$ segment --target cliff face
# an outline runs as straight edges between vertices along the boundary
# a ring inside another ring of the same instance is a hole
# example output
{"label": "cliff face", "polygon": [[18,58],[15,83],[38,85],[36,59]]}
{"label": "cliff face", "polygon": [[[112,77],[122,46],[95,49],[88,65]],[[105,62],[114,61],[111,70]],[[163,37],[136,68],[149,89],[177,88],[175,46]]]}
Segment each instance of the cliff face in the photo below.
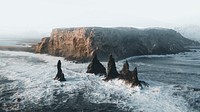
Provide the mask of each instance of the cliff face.
{"label": "cliff face", "polygon": [[66,59],[71,60],[83,61],[87,61],[92,58],[94,52],[97,53],[100,60],[107,60],[108,55],[111,53],[115,56],[117,60],[125,58],[136,55],[153,54],[165,54],[176,53],[185,51],[187,50],[183,47],[187,45],[197,44],[195,42],[185,38],[180,34],[173,30],[169,29],[146,29],[140,30],[142,29],[128,28],[111,28],[89,27],[83,28],[75,28],[57,29],[53,29],[50,37],[43,38],[41,42],[36,46],[35,52],[40,53],[46,53],[51,55],[60,56],[66,57]]}
{"label": "cliff face", "polygon": [[50,37],[43,38],[41,42],[37,46],[35,51],[38,53],[47,53],[51,55],[59,56],[63,56],[70,60],[87,60],[92,57],[93,51],[94,53],[94,47],[93,49],[92,42],[93,42],[91,38],[93,37],[93,32],[91,31],[89,31],[83,28],[79,28],[75,29],[53,29],[53,30]]}

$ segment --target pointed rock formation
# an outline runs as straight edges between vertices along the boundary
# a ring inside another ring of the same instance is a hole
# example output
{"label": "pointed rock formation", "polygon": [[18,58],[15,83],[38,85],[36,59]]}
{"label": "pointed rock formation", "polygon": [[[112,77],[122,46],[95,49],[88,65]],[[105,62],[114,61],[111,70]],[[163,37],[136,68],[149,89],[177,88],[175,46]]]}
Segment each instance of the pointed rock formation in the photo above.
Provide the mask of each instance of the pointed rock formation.
{"label": "pointed rock formation", "polygon": [[116,69],[115,60],[112,56],[112,53],[109,57],[109,59],[107,69],[108,74],[107,75],[105,80],[108,80],[113,79],[119,77],[119,74]]}
{"label": "pointed rock formation", "polygon": [[129,80],[132,84],[132,86],[138,86],[142,87],[142,84],[141,86],[139,79],[138,81],[138,76],[137,67],[134,67],[136,68],[132,71],[131,72],[131,79]]}
{"label": "pointed rock formation", "polygon": [[64,74],[62,72],[61,65],[61,61],[59,60],[57,64],[57,67],[58,71],[56,77],[55,76],[54,80],[62,81],[66,81],[65,77],[64,79]]}
{"label": "pointed rock formation", "polygon": [[126,80],[131,79],[131,72],[129,70],[129,65],[127,61],[126,61],[124,65],[123,66],[122,71],[121,69],[119,78],[122,79]]}
{"label": "pointed rock formation", "polygon": [[138,78],[138,76],[137,67],[134,67],[136,68],[132,71],[129,70],[129,65],[127,60],[123,66],[122,71],[121,69],[119,78],[123,80],[127,83],[132,85],[132,87],[137,86],[138,86],[142,87],[142,83],[144,86],[149,86],[147,85],[149,84],[144,81],[140,81]]}
{"label": "pointed rock formation", "polygon": [[102,65],[98,59],[96,53],[93,58],[91,63],[89,64],[87,68],[87,72],[85,73],[95,73],[93,74],[98,75],[99,73],[100,77],[102,75],[106,75],[106,68]]}
{"label": "pointed rock formation", "polygon": [[[126,83],[131,84],[132,87],[137,86],[141,87],[142,89],[144,84],[144,86],[148,86],[148,83],[139,80],[137,74],[138,76],[137,67],[132,71],[129,70],[129,66],[128,61],[125,62],[121,71],[120,70],[120,75],[117,71],[115,63],[115,59],[113,58],[112,53],[109,57],[109,59],[107,69],[107,74],[105,79],[104,80],[106,81],[111,80],[115,78],[118,78],[125,81]],[[100,63],[98,59],[96,53],[93,58],[91,63],[89,64],[87,69],[87,73],[94,73],[95,75],[99,74],[101,75],[105,75],[106,73],[105,67]]]}

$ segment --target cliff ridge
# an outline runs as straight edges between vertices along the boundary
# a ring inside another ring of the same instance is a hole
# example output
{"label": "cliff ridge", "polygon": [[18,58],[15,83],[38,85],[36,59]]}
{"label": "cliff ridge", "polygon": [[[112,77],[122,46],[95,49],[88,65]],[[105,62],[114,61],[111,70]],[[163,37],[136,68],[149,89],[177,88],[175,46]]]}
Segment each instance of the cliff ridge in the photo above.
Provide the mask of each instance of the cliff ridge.
{"label": "cliff ridge", "polygon": [[92,59],[94,53],[98,54],[99,59],[104,61],[107,60],[108,55],[112,53],[116,57],[116,61],[122,59],[136,55],[159,54],[170,54],[182,52],[189,50],[184,47],[188,45],[193,45],[200,44],[196,42],[183,37],[181,34],[171,29],[139,29],[128,27],[105,28],[99,27],[81,27],[79,28],[61,28],[53,29],[50,37],[43,38],[41,42],[35,47],[35,52],[40,53],[45,53],[56,56],[60,56],[64,57],[69,60],[74,60],[83,62],[88,61]]}

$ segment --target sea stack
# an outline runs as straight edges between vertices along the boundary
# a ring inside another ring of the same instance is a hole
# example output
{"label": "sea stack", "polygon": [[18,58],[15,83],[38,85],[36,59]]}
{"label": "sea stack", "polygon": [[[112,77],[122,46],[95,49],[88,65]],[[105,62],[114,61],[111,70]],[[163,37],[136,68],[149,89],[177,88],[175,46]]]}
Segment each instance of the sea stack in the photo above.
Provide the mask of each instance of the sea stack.
{"label": "sea stack", "polygon": [[139,80],[138,81],[138,76],[137,67],[134,67],[136,68],[132,71],[131,72],[131,79],[129,80],[132,84],[132,86],[138,86],[142,87],[142,86]]}
{"label": "sea stack", "polygon": [[58,71],[56,77],[55,76],[54,80],[62,81],[66,81],[65,77],[64,79],[64,74],[62,72],[61,65],[61,61],[59,60],[57,64],[57,69]]}
{"label": "sea stack", "polygon": [[126,81],[131,82],[129,81],[131,78],[131,71],[129,69],[129,65],[127,60],[123,66],[122,71],[121,69],[119,78],[124,80],[128,80]]}
{"label": "sea stack", "polygon": [[121,69],[119,79],[121,79],[125,81],[126,83],[131,84],[132,87],[136,86],[140,86],[142,89],[142,85],[147,86],[148,86],[148,83],[144,82],[145,81],[141,81],[138,79],[138,75],[137,68],[136,66],[133,71],[130,71],[129,69],[129,65],[127,60],[123,66],[122,71]]}
{"label": "sea stack", "polygon": [[109,59],[107,69],[108,74],[107,75],[105,80],[108,80],[113,79],[119,77],[119,74],[116,69],[115,60],[112,55],[112,53],[109,57]]}
{"label": "sea stack", "polygon": [[94,73],[96,75],[101,75],[99,76],[106,75],[106,68],[102,65],[98,59],[96,54],[94,54],[94,56],[91,62],[88,66],[87,68],[87,72],[85,73]]}

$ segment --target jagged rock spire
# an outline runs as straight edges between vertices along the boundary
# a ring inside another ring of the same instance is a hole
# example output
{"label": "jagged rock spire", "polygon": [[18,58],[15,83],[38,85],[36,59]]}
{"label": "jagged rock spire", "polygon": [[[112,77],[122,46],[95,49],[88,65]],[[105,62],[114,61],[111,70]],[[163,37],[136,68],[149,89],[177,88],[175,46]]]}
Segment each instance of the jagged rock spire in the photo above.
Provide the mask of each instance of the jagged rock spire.
{"label": "jagged rock spire", "polygon": [[[147,86],[148,86],[148,83],[139,80],[137,74],[138,76],[137,67],[135,67],[133,71],[130,71],[129,69],[129,65],[128,61],[125,62],[121,71],[120,70],[120,75],[117,71],[115,63],[115,59],[113,58],[112,53],[109,57],[109,59],[107,69],[107,75],[105,79],[104,80],[106,81],[111,80],[115,78],[118,78],[124,80],[126,83],[131,84],[132,87],[137,86],[141,86],[139,87],[143,88],[142,85]],[[99,74],[103,73],[101,74],[106,74],[105,68],[99,61],[96,54],[95,53],[91,63],[88,66],[87,73],[94,73],[95,75]]]}
{"label": "jagged rock spire", "polygon": [[133,71],[131,73],[131,78],[132,86],[141,86],[140,82],[138,78],[138,76],[137,67],[135,67]]}
{"label": "jagged rock spire", "polygon": [[133,71],[131,71],[129,70],[129,66],[128,61],[126,61],[123,66],[122,71],[121,69],[119,78],[123,80],[127,83],[134,87],[134,86],[138,86],[142,87],[142,84],[146,86],[148,86],[148,84],[147,83],[143,81],[139,81],[138,76],[137,67],[135,67]]}
{"label": "jagged rock spire", "polygon": [[99,74],[100,75],[106,75],[106,69],[100,62],[97,57],[97,53],[96,55],[95,53],[91,63],[88,65],[86,73],[94,73],[95,75]]}
{"label": "jagged rock spire", "polygon": [[119,78],[127,81],[130,83],[130,81],[129,81],[131,78],[131,72],[129,70],[129,66],[128,61],[126,61],[123,66],[122,71],[121,69]]}
{"label": "jagged rock spire", "polygon": [[62,72],[61,65],[61,61],[59,60],[57,64],[57,69],[58,71],[56,77],[55,76],[54,80],[62,81],[66,81],[65,77],[64,79],[64,74]]}
{"label": "jagged rock spire", "polygon": [[112,55],[112,53],[109,57],[108,65],[107,68],[107,72],[108,72],[107,76],[105,80],[108,80],[119,77],[119,74],[116,69],[115,60]]}
{"label": "jagged rock spire", "polygon": [[127,59],[126,62],[124,64],[121,72],[126,73],[130,72],[129,71],[129,65]]}

